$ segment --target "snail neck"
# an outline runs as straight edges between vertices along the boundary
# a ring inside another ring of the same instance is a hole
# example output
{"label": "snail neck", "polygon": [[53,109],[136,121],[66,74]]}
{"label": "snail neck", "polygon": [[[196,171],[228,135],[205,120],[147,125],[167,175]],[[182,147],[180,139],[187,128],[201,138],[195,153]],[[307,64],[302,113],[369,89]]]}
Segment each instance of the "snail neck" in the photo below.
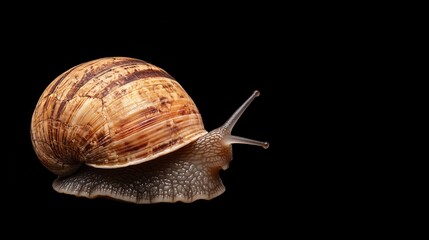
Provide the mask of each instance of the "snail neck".
{"label": "snail neck", "polygon": [[202,164],[214,170],[219,170],[220,168],[227,169],[230,161],[232,158],[232,145],[225,141],[225,132],[223,128],[219,128],[209,132],[187,147],[183,149],[183,154],[187,154],[186,158],[195,163]]}
{"label": "snail neck", "polygon": [[192,152],[188,158],[194,161],[199,161],[211,167],[219,169],[220,168],[227,169],[232,158],[232,144],[243,144],[260,146],[266,149],[269,147],[268,142],[263,142],[255,140],[237,136],[231,134],[233,128],[241,116],[253,100],[260,95],[259,91],[254,91],[252,95],[242,104],[222,126],[209,132],[185,149],[186,152]]}

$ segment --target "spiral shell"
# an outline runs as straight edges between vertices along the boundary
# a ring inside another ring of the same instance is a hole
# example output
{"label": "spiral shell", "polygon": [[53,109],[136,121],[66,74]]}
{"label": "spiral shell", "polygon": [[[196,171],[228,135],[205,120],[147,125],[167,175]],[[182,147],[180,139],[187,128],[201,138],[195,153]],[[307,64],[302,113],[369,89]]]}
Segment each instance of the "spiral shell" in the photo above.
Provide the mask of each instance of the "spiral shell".
{"label": "spiral shell", "polygon": [[44,166],[59,175],[69,175],[82,164],[100,168],[116,168],[145,162],[174,151],[206,134],[201,116],[194,102],[178,82],[164,70],[146,62],[138,59],[124,57],[108,57],[94,60],[75,66],[59,76],[45,89],[36,106],[31,120],[31,137],[35,151]]}

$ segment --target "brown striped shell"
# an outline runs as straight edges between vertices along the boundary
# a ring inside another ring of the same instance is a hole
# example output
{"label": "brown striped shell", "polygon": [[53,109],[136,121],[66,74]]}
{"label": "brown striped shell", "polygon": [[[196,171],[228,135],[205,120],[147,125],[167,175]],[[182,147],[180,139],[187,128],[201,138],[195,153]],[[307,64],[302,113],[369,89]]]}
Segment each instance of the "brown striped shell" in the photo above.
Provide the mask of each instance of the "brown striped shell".
{"label": "brown striped shell", "polygon": [[132,165],[151,160],[176,150],[206,134],[200,114],[192,99],[175,79],[162,69],[139,59],[120,57],[108,57],[87,62],[73,67],[56,78],[44,91],[37,104],[32,117],[31,126],[31,138],[36,153],[44,166],[59,175],[67,175],[71,173],[83,163],[94,167],[105,168],[114,168]]}

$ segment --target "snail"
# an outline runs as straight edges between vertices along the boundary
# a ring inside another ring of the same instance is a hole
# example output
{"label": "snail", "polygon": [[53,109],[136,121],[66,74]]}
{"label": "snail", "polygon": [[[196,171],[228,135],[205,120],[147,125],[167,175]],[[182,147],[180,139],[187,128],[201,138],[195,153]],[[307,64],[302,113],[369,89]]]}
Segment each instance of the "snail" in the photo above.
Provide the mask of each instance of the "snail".
{"label": "snail", "polygon": [[102,57],[75,66],[56,77],[46,88],[40,97],[33,112],[30,131],[33,148],[40,162],[51,172],[57,176],[51,185],[56,192],[89,198],[105,198],[134,203],[184,202],[189,203],[199,199],[213,199],[224,192],[225,188],[219,175],[221,169],[227,169],[232,158],[232,144],[248,144],[268,148],[268,143],[235,136],[231,132],[238,119],[260,92],[255,91],[232,115],[222,126],[209,132],[205,130],[201,116],[194,102],[180,84],[164,70],[143,60],[127,57]]}

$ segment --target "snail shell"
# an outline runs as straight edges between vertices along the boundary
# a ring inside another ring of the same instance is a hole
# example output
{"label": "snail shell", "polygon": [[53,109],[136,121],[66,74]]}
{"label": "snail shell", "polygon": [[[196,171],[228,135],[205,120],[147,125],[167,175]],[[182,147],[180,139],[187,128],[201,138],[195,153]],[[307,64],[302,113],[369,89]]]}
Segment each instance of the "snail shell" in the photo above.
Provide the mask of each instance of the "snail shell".
{"label": "snail shell", "polygon": [[122,57],[93,60],[75,67],[57,77],[47,88],[42,95],[35,109],[32,124],[32,138],[35,143],[34,147],[43,165],[58,175],[67,175],[82,163],[98,167],[108,168],[132,165],[144,162],[173,151],[195,140],[206,133],[201,117],[196,106],[190,97],[177,81],[162,69],[141,60]]}
{"label": "snail shell", "polygon": [[[214,134],[210,134],[205,130],[201,116],[194,102],[178,82],[164,70],[142,60],[125,57],[106,57],[83,63],[72,68],[60,75],[50,83],[42,94],[35,108],[31,123],[31,138],[35,152],[43,165],[59,177],[53,183],[55,191],[92,198],[97,197],[108,197],[138,203],[183,201],[191,202],[197,199],[210,199],[223,192],[223,186],[217,174],[212,174],[210,169],[217,165],[214,169],[225,168],[232,157],[230,147],[232,143],[244,143],[268,147],[269,144],[223,134],[230,132],[236,120],[227,128],[222,128]],[[186,187],[186,179],[176,177],[181,171],[193,175],[200,174],[198,186]],[[222,153],[224,157],[211,156],[212,148]],[[216,164],[208,164],[208,159],[216,159]],[[259,94],[255,91],[253,98]]]}

